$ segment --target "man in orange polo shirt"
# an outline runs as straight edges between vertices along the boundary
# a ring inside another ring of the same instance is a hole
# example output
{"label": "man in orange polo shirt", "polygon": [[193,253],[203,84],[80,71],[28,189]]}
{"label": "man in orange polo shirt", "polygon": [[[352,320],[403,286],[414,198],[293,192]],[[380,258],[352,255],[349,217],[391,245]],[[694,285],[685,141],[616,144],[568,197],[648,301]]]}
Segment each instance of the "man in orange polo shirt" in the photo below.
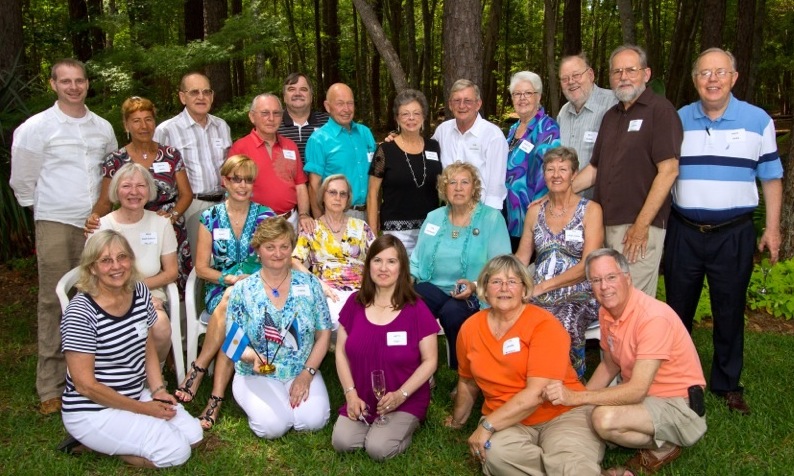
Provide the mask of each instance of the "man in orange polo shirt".
{"label": "man in orange polo shirt", "polygon": [[[545,398],[555,405],[597,405],[592,414],[593,429],[604,439],[621,446],[641,449],[627,463],[625,468],[613,468],[611,474],[622,476],[640,471],[652,473],[680,456],[682,446],[691,446],[701,438],[706,430],[703,402],[704,375],[695,346],[680,319],[668,305],[649,296],[633,286],[627,260],[621,253],[609,248],[602,248],[591,253],[585,260],[585,273],[601,306],[599,317],[603,357],[584,391],[573,391],[558,383],[549,384],[544,390]],[[622,383],[615,386],[607,386],[620,372]]]}

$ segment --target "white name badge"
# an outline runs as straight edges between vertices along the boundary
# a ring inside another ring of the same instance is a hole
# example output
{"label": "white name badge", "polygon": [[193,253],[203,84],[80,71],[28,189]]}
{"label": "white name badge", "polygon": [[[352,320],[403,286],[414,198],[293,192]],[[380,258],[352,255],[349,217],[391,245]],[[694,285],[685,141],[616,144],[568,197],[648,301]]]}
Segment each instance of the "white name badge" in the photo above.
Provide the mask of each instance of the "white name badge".
{"label": "white name badge", "polygon": [[528,141],[524,140],[522,140],[519,146],[519,149],[528,154],[529,153],[534,149],[534,145]]}
{"label": "white name badge", "polygon": [[223,142],[222,138],[213,138],[212,141],[214,147],[217,148],[223,148]]}
{"label": "white name badge", "polygon": [[583,138],[584,142],[590,143],[594,143],[597,139],[598,133],[597,131],[586,131]]}
{"label": "white name badge", "polygon": [[152,168],[155,174],[156,173],[168,173],[171,171],[171,167],[169,163],[165,162],[155,162],[152,164]]}
{"label": "white name badge", "polygon": [[140,234],[140,241],[141,245],[156,245],[158,241],[156,232],[144,232]]}
{"label": "white name badge", "polygon": [[145,322],[137,322],[134,324],[134,328],[136,333],[139,338],[144,338],[147,336],[148,332],[147,323]]}
{"label": "white name badge", "polygon": [[230,240],[231,238],[231,230],[228,228],[219,228],[213,230],[213,239],[216,240]]}
{"label": "white name badge", "polygon": [[372,162],[374,156],[374,152],[368,152],[367,154],[367,158],[368,162]]}
{"label": "white name badge", "polygon": [[503,355],[506,355],[520,351],[520,341],[518,337],[514,337],[505,341],[503,345]]}
{"label": "white name badge", "polygon": [[399,331],[397,332],[387,332],[387,346],[407,346],[407,331]]}
{"label": "white name badge", "polygon": [[296,155],[295,151],[291,150],[283,150],[283,155],[285,159],[292,160],[296,160]]}
{"label": "white name badge", "polygon": [[437,225],[429,223],[425,228],[425,229],[424,233],[430,236],[435,236],[438,232],[440,227]]}
{"label": "white name badge", "polygon": [[472,143],[468,145],[469,150],[474,151],[479,151],[480,149],[480,144],[478,143]]}
{"label": "white name badge", "polygon": [[643,120],[639,119],[635,120],[631,120],[629,124],[628,129],[629,132],[634,131],[640,131],[642,124]]}
{"label": "white name badge", "polygon": [[734,130],[727,131],[727,142],[745,142],[746,138],[746,129],[738,129]]}
{"label": "white name badge", "polygon": [[308,285],[304,284],[300,285],[297,285],[292,288],[292,290],[295,296],[300,297],[310,297],[310,290]]}
{"label": "white name badge", "polygon": [[425,153],[425,157],[429,160],[438,161],[438,155],[436,152],[432,151],[426,151]]}
{"label": "white name badge", "polygon": [[565,230],[565,241],[578,242],[582,242],[583,240],[583,234],[582,230]]}
{"label": "white name badge", "polygon": [[349,238],[358,239],[358,240],[362,239],[362,234],[363,230],[357,229],[350,229],[347,234]]}

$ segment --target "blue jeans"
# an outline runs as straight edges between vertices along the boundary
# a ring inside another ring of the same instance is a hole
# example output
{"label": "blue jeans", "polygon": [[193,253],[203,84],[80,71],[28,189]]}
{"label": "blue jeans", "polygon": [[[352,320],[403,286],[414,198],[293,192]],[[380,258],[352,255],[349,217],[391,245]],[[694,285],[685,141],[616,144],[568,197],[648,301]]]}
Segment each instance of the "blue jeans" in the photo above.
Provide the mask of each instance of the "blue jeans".
{"label": "blue jeans", "polygon": [[449,367],[453,370],[457,370],[458,364],[456,352],[456,342],[459,330],[467,318],[480,310],[479,301],[474,293],[466,300],[459,300],[446,293],[430,282],[422,282],[414,284],[414,289],[422,298],[435,317],[438,318],[447,338],[447,345],[449,349]]}

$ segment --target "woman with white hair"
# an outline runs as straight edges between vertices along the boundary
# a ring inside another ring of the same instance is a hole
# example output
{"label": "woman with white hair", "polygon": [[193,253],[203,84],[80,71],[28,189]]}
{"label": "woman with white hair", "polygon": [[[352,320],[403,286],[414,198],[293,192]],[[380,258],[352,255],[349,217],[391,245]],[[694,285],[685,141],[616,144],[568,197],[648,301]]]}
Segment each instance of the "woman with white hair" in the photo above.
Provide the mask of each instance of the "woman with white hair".
{"label": "woman with white hair", "polygon": [[505,209],[512,250],[516,251],[523,231],[525,214],[530,203],[545,195],[548,191],[544,178],[542,158],[547,150],[561,145],[559,127],[555,120],[547,114],[541,105],[542,91],[542,81],[537,74],[527,71],[521,71],[512,76],[509,88],[514,108],[520,119],[510,129],[507,136],[508,150],[506,181],[507,195]]}

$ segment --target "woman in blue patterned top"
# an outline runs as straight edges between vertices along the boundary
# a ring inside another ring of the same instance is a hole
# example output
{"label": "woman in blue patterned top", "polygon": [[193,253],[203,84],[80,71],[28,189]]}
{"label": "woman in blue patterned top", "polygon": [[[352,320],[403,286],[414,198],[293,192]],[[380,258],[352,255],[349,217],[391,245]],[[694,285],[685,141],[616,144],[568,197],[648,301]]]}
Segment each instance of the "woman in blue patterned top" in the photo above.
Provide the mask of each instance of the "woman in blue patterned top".
{"label": "woman in blue patterned top", "polygon": [[325,426],[330,416],[330,402],[322,376],[317,370],[330,346],[331,318],[319,280],[312,275],[291,268],[291,255],[296,243],[296,232],[285,219],[278,217],[264,221],[257,230],[251,243],[258,254],[262,265],[261,270],[238,283],[231,291],[228,304],[227,329],[234,322],[242,328],[251,342],[235,365],[236,374],[232,386],[235,399],[248,417],[249,426],[257,436],[269,439],[281,437],[291,428],[301,431],[317,430]]}
{"label": "woman in blue patterned top", "polygon": [[63,397],[62,420],[71,437],[60,446],[67,451],[81,444],[97,452],[118,456],[130,465],[146,467],[166,467],[184,464],[191,455],[191,448],[202,440],[202,431],[197,419],[191,417],[166,390],[150,329],[157,318],[148,288],[141,282],[135,267],[135,256],[129,244],[121,234],[112,230],[102,230],[89,240],[82,254],[79,280],[76,286],[79,291],[66,308],[61,324],[62,347],[67,365],[66,386]]}
{"label": "woman in blue patterned top", "polygon": [[[177,389],[176,396],[183,402],[191,401],[201,382],[201,377],[218,353],[225,336],[225,306],[220,304],[226,289],[258,270],[261,266],[250,242],[256,228],[264,220],[275,215],[271,208],[251,202],[252,185],[257,173],[257,165],[245,155],[235,155],[226,160],[220,170],[223,185],[227,192],[226,200],[202,212],[198,234],[195,267],[197,276],[206,282],[205,302],[207,313],[211,315],[201,353],[194,361],[184,383]],[[226,388],[233,372],[232,363],[223,357],[216,360],[215,376],[210,400],[200,418],[205,429],[210,429],[216,420],[218,408],[224,397]]]}

